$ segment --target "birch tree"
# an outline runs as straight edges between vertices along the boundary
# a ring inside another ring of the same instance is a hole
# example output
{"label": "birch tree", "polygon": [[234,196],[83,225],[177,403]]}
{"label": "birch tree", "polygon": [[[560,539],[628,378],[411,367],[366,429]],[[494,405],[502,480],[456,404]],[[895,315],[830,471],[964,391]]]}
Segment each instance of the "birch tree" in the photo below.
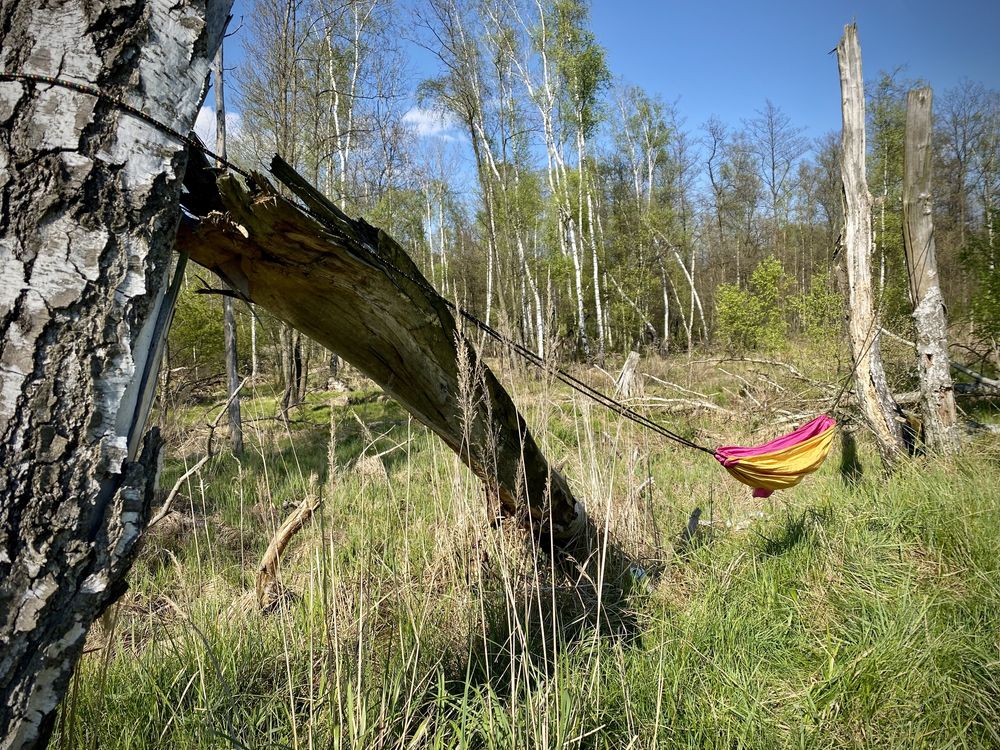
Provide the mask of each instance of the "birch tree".
{"label": "birch tree", "polygon": [[69,88],[21,79],[0,81],[0,110],[7,125],[0,133],[0,189],[5,210],[0,217],[0,421],[0,703],[0,748],[43,748],[52,733],[56,711],[93,620],[120,596],[145,525],[156,482],[161,440],[144,428],[155,388],[163,338],[172,310],[166,296],[186,148],[177,138],[117,108],[112,101],[122,99],[178,132],[189,132],[205,94],[211,60],[220,41],[230,4],[203,0],[139,1],[127,5],[99,0],[64,0],[56,13],[49,5],[7,2],[0,6],[0,53],[5,73],[42,75],[96,86],[105,94],[99,98]]}
{"label": "birch tree", "polygon": [[[240,404],[237,353],[237,333],[233,297],[227,295],[223,297],[223,317],[225,360],[228,394],[228,414],[231,448],[234,455],[241,458],[243,451],[243,435]],[[224,43],[220,43],[214,62],[214,93],[216,116],[216,152],[221,158],[219,168],[223,167],[222,162],[227,161],[227,130],[224,85]]]}

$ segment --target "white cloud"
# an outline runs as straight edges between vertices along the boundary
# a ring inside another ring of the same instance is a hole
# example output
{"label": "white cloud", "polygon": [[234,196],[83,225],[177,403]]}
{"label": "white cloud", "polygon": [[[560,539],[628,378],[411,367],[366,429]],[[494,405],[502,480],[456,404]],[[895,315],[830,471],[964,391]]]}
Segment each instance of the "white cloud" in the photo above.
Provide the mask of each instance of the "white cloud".
{"label": "white cloud", "polygon": [[[204,104],[199,111],[193,130],[207,147],[214,150],[216,137],[216,117],[214,109]],[[242,124],[242,115],[238,112],[226,112],[227,136],[238,137]]]}
{"label": "white cloud", "polygon": [[413,107],[404,114],[402,119],[403,123],[410,127],[418,137],[427,138],[436,138],[449,141],[459,140],[461,136],[456,119],[449,113],[442,110]]}

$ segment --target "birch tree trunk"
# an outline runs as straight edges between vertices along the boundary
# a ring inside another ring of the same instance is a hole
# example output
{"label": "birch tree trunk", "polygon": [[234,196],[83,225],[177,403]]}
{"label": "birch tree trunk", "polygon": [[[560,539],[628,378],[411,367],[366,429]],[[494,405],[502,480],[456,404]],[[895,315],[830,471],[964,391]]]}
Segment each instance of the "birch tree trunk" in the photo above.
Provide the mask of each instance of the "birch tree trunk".
{"label": "birch tree trunk", "polygon": [[[223,296],[223,317],[225,360],[229,399],[228,414],[230,444],[234,456],[243,457],[243,437],[240,402],[238,393],[239,381],[237,362],[237,337],[233,297]],[[227,158],[227,144],[226,113],[224,89],[224,43],[220,43],[214,63],[214,87],[216,114],[216,152],[224,162]]]}
{"label": "birch tree trunk", "polygon": [[865,176],[865,108],[860,46],[858,42],[856,25],[848,24],[837,48],[841,87],[843,124],[841,172],[845,197],[845,220],[844,239],[848,288],[848,330],[854,366],[854,377],[859,409],[875,437],[883,463],[890,465],[901,456],[903,448],[901,425],[895,418],[898,410],[889,390],[881,359],[879,328],[873,305],[871,282],[872,230],[871,221],[871,198]]}
{"label": "birch tree trunk", "polygon": [[[52,733],[55,714],[93,619],[122,593],[155,486],[161,440],[145,429],[172,304],[166,293],[185,160],[185,144],[101,99],[60,86],[9,80],[0,83],[0,205],[0,413],[0,715],[0,748],[43,748]],[[110,97],[124,99],[174,129],[187,133],[204,97],[211,60],[221,38],[230,4],[227,0],[64,0],[48,4],[4,1],[0,7],[0,55],[5,73],[49,76],[96,86]]]}
{"label": "birch tree trunk", "polygon": [[908,93],[904,157],[903,212],[904,244],[914,311],[921,403],[926,444],[931,450],[948,454],[957,452],[959,446],[954,392],[950,372],[945,305],[938,282],[932,212],[932,90],[928,87],[913,90]]}

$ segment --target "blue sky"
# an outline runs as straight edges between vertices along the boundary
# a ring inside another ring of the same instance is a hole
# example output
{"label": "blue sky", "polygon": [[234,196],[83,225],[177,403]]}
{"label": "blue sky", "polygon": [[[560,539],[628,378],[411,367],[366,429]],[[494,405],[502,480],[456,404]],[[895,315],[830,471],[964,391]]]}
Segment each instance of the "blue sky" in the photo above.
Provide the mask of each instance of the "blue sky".
{"label": "blue sky", "polygon": [[[760,3],[729,0],[682,2],[667,0],[593,0],[592,28],[606,52],[612,75],[671,102],[676,101],[689,130],[697,130],[713,113],[728,125],[737,126],[771,99],[813,138],[840,127],[839,90],[835,55],[828,54],[836,45],[845,22],[857,21],[866,80],[874,80],[879,71],[905,66],[903,77],[926,80],[939,95],[965,77],[1000,90],[1000,0],[954,0],[950,2],[888,0],[847,2],[808,0]],[[411,62],[412,86],[434,73],[429,53],[404,41]],[[240,30],[226,42],[227,67],[237,64],[243,56]],[[237,28],[248,1],[236,0],[232,28]],[[401,0],[402,13],[406,6],[422,0]],[[230,97],[230,107],[238,106],[238,97]]]}
{"label": "blue sky", "polygon": [[606,50],[611,71],[671,102],[679,97],[679,109],[693,129],[714,114],[732,125],[749,118],[770,98],[813,138],[840,127],[840,103],[836,56],[827,53],[836,46],[846,22],[857,21],[866,80],[874,80],[878,72],[906,65],[905,77],[925,79],[939,94],[966,77],[1000,89],[1000,0],[936,2],[891,0],[842,2],[814,0],[769,2],[597,0],[592,7],[592,27]]}

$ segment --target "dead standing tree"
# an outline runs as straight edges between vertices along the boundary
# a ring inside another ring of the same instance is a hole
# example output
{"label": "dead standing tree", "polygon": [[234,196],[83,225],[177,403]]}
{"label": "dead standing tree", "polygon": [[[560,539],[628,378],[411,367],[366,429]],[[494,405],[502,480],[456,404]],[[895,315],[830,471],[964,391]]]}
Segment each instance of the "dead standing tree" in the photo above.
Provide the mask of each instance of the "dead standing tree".
{"label": "dead standing tree", "polygon": [[877,447],[884,463],[889,466],[901,456],[904,446],[901,426],[896,417],[898,409],[889,390],[881,359],[879,327],[874,307],[871,282],[872,228],[871,217],[871,197],[867,185],[865,173],[866,138],[865,133],[865,105],[860,48],[855,24],[848,24],[845,28],[837,50],[841,86],[843,123],[841,172],[845,201],[845,223],[843,235],[848,287],[848,330],[854,367],[854,380],[858,403],[862,416],[876,438]]}
{"label": "dead standing tree", "polygon": [[[155,388],[161,344],[172,311],[166,296],[187,149],[177,138],[114,105],[121,99],[177,131],[188,132],[204,97],[210,61],[220,41],[230,6],[230,0],[63,0],[57,3],[3,2],[0,6],[0,48],[4,75],[0,85],[0,262],[0,649],[0,749],[43,747],[51,734],[56,710],[93,619],[119,596],[148,515],[162,441],[144,428]],[[15,75],[49,76],[98,87],[101,97]]]}
{"label": "dead standing tree", "polygon": [[929,87],[912,90],[908,95],[904,152],[903,225],[904,242],[915,325],[921,407],[926,445],[932,450],[944,453],[955,453],[958,449],[958,433],[954,391],[950,373],[945,305],[938,281],[932,211],[932,92]]}

